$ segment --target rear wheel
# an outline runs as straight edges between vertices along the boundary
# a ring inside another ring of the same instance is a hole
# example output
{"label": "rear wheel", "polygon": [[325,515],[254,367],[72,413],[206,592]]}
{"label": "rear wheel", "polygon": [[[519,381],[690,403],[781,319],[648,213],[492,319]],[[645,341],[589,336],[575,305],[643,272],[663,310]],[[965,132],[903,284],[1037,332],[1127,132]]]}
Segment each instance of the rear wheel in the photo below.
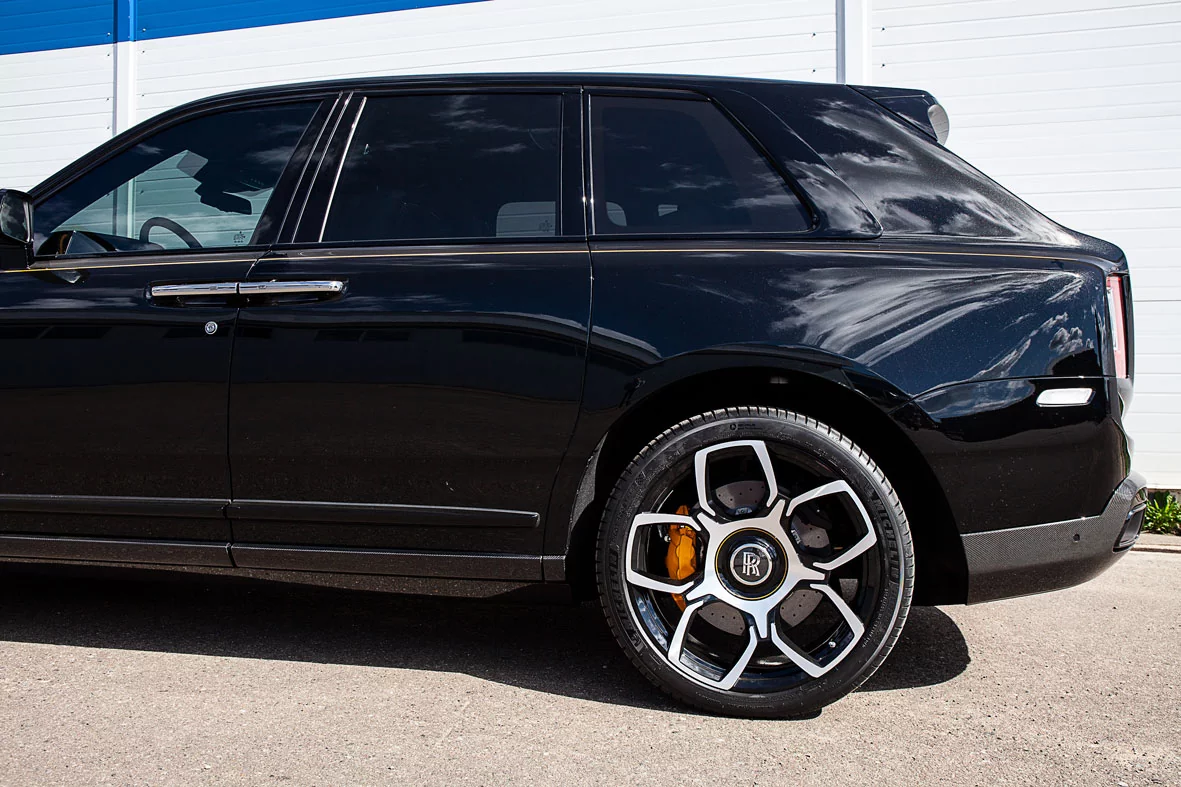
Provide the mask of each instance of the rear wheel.
{"label": "rear wheel", "polygon": [[747,407],[713,411],[681,422],[644,447],[619,480],[605,509],[598,545],[598,581],[602,604],[617,640],[640,670],[662,689],[691,704],[714,712],[755,717],[784,717],[812,712],[856,689],[881,664],[902,630],[913,588],[913,554],[907,520],[893,488],[874,462],[846,437],[813,419],[783,410]]}

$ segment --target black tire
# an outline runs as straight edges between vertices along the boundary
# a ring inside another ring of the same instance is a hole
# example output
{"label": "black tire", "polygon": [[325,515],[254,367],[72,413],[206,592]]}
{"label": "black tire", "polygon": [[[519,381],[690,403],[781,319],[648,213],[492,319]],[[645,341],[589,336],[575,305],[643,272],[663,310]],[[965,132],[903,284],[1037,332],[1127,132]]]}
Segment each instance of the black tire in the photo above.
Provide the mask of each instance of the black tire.
{"label": "black tire", "polygon": [[[855,690],[881,665],[901,633],[909,609],[914,579],[914,557],[907,518],[892,485],[870,457],[841,433],[802,414],[761,407],[737,407],[700,414],[671,427],[643,448],[618,479],[605,508],[597,545],[597,577],[601,603],[613,634],[630,659],[654,684],[679,700],[711,712],[745,717],[784,718],[810,714]],[[695,541],[695,586],[678,595],[636,583],[651,575],[660,580],[659,559],[664,523],[639,524],[664,517],[690,483],[698,491],[688,517],[702,523]],[[762,570],[765,587],[792,585],[781,603],[779,588],[760,600],[749,598],[765,591],[746,587]],[[713,490],[714,482],[751,473],[754,465],[764,480],[736,481]],[[777,605],[766,613],[766,635],[756,629],[760,603]],[[824,573],[824,579],[796,582],[789,570]],[[732,491],[760,497],[760,507],[739,505]],[[808,503],[807,485],[846,490],[821,493]],[[759,551],[743,539],[770,546],[771,559],[763,562]],[[682,612],[694,591],[705,594],[689,613]],[[672,662],[666,653],[675,642],[685,643]],[[820,646],[803,645],[812,631],[819,632]],[[873,544],[860,554],[856,549],[869,540],[869,524],[874,530]],[[705,579],[724,591],[721,596],[706,592]],[[724,492],[735,507],[732,511],[718,501]],[[786,523],[778,530],[759,530],[776,521]],[[748,520],[759,526],[737,530],[737,524]],[[742,650],[732,664],[722,656]],[[685,480],[686,468],[704,468]],[[718,688],[737,673],[731,688]]]}

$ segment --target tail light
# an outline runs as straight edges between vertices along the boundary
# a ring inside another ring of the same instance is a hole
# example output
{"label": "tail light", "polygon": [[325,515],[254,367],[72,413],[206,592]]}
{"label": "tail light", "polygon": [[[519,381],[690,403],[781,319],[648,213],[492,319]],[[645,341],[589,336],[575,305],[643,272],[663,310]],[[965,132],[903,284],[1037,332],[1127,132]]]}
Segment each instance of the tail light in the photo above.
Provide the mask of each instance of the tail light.
{"label": "tail light", "polygon": [[1106,280],[1106,284],[1108,308],[1110,318],[1111,338],[1114,353],[1115,371],[1115,376],[1121,378],[1128,378],[1128,340],[1124,293],[1123,288],[1123,277],[1116,275],[1109,275]]}

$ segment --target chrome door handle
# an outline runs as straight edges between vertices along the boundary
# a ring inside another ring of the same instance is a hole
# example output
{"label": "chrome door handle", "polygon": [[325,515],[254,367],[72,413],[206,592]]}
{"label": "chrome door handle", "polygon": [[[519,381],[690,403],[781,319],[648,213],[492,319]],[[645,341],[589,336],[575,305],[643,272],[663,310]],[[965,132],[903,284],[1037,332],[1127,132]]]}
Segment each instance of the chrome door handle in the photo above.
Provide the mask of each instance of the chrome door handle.
{"label": "chrome door handle", "polygon": [[152,298],[169,297],[202,296],[227,296],[237,294],[239,285],[235,282],[219,282],[214,283],[177,284],[169,285],[152,285],[149,291]]}
{"label": "chrome door handle", "polygon": [[344,282],[336,280],[314,280],[312,281],[285,281],[245,282],[238,285],[238,293],[242,295],[332,294],[343,292]]}
{"label": "chrome door handle", "polygon": [[302,281],[228,282],[156,285],[149,287],[151,298],[218,296],[247,295],[278,295],[307,294],[330,295],[343,292],[344,282],[337,280],[313,280]]}

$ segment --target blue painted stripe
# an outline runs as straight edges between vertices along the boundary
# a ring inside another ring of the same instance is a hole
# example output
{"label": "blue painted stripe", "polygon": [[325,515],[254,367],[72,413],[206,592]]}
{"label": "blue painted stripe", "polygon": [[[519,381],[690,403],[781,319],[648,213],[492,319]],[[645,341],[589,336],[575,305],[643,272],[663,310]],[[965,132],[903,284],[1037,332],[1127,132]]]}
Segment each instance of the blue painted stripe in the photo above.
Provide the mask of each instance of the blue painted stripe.
{"label": "blue painted stripe", "polygon": [[151,39],[344,17],[392,11],[480,2],[481,0],[199,0],[138,0],[138,39]]}
{"label": "blue painted stripe", "polygon": [[0,54],[6,54],[102,44],[109,44],[115,41],[113,0],[3,0],[0,4]]}
{"label": "blue painted stripe", "polygon": [[489,0],[293,0],[0,0],[0,55],[111,43],[115,41],[143,40],[354,16],[393,11],[484,2]]}

